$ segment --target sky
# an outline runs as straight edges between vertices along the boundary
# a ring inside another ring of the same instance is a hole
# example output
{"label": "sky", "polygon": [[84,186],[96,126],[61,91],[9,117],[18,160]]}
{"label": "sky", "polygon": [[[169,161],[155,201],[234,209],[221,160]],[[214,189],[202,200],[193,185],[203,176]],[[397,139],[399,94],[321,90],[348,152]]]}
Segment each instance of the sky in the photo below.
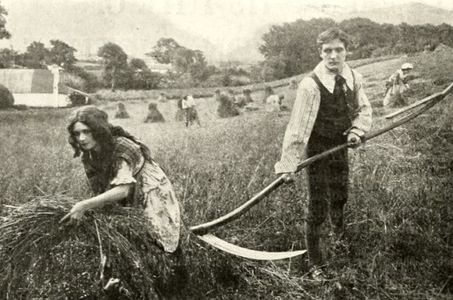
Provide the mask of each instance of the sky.
{"label": "sky", "polygon": [[[453,11],[453,0],[342,0],[341,2],[333,0],[207,0],[0,0],[0,4],[4,5],[11,13],[7,18],[7,28],[14,28],[14,21],[12,17],[23,9],[23,5],[37,5],[51,8],[53,4],[61,1],[70,2],[80,2],[87,3],[87,10],[91,3],[97,2],[105,6],[105,11],[111,14],[113,20],[115,15],[131,2],[148,7],[152,12],[163,16],[174,24],[195,36],[205,39],[218,47],[220,52],[225,52],[237,45],[241,45],[262,28],[274,23],[291,22],[301,18],[308,19],[312,17],[325,17],[319,9],[322,5],[328,11],[337,9],[340,4],[345,10],[364,10],[413,2],[419,2]],[[68,35],[74,36],[79,33],[68,30]],[[305,7],[314,6],[319,8],[311,10]],[[14,38],[20,40],[18,36],[11,30]],[[19,49],[24,45],[12,45]],[[14,44],[16,40],[12,39],[9,43]],[[68,24],[68,28],[74,28]]]}

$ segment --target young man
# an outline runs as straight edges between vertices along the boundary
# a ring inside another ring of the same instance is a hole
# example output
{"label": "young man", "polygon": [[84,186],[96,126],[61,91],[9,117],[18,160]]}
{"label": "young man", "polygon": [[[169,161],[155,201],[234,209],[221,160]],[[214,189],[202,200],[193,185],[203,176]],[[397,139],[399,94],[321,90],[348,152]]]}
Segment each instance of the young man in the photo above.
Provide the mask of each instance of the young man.
{"label": "young man", "polygon": [[[282,156],[280,161],[276,163],[275,168],[276,173],[286,174],[286,181],[292,181],[297,166],[305,156],[311,157],[340,144],[348,143],[352,147],[356,147],[361,143],[361,139],[371,127],[372,109],[362,87],[362,76],[351,69],[345,62],[349,40],[348,36],[342,31],[337,28],[332,28],[319,35],[317,41],[322,61],[315,68],[311,73],[300,82],[290,120],[286,130],[282,148]],[[343,209],[348,197],[348,150],[344,149],[313,164],[308,167],[309,200],[307,210],[305,225],[305,239],[310,263],[315,269],[322,264],[322,256],[319,244],[320,228],[329,212],[333,232],[337,238],[341,238],[344,230],[343,217]]]}

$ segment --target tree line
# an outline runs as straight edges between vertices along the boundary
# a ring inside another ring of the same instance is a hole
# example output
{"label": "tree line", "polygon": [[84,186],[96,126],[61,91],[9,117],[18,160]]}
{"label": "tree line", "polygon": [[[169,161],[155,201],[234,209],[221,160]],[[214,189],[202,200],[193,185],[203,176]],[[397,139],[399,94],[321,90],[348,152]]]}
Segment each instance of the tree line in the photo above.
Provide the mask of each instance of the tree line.
{"label": "tree line", "polygon": [[[453,27],[447,24],[435,26],[430,24],[420,25],[410,25],[403,23],[398,25],[386,24],[379,24],[364,18],[355,18],[339,22],[326,18],[307,20],[298,19],[294,22],[271,26],[268,32],[263,35],[259,51],[265,56],[263,61],[246,69],[242,67],[240,62],[226,62],[216,66],[208,64],[205,56],[202,51],[185,47],[172,38],[160,38],[146,55],[153,58],[157,63],[171,65],[170,70],[164,74],[153,72],[142,59],[128,57],[127,53],[117,44],[109,42],[99,48],[97,54],[102,61],[102,74],[99,78],[82,67],[77,66],[76,49],[61,40],[50,40],[50,48],[39,42],[32,42],[23,53],[7,48],[0,49],[0,68],[22,67],[27,68],[46,68],[51,64],[57,64],[83,82],[82,87],[78,87],[90,91],[100,88],[143,89],[236,86],[285,78],[303,73],[313,68],[319,61],[319,51],[316,44],[316,37],[323,31],[330,27],[336,26],[347,32],[353,41],[349,49],[349,59],[358,59],[395,54],[409,54],[425,50],[433,50],[440,42],[453,47]],[[6,30],[6,18],[7,12],[0,4],[0,39],[10,38],[11,34]]]}
{"label": "tree line", "polygon": [[353,18],[338,23],[331,19],[322,18],[307,21],[300,19],[294,22],[273,26],[262,37],[262,43],[259,48],[265,59],[260,65],[262,76],[265,80],[271,80],[284,78],[303,73],[313,68],[319,61],[319,53],[316,43],[316,37],[323,31],[330,27],[336,26],[348,33],[353,38],[348,59],[357,59],[396,54],[410,54],[426,50],[432,50],[441,43],[453,47],[453,27],[447,24],[443,24],[436,26],[431,24],[417,25],[411,25],[404,23],[398,25],[377,23],[365,18]]}

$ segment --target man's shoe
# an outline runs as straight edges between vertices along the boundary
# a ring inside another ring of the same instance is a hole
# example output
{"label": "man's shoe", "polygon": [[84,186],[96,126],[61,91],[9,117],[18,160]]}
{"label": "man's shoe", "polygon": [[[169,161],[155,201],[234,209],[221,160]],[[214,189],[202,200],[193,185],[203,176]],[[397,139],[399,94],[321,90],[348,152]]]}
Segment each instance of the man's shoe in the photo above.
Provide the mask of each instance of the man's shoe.
{"label": "man's shoe", "polygon": [[326,281],[327,280],[324,273],[321,268],[320,268],[316,266],[314,268],[313,266],[311,270],[310,271],[310,277],[313,281],[321,283]]}

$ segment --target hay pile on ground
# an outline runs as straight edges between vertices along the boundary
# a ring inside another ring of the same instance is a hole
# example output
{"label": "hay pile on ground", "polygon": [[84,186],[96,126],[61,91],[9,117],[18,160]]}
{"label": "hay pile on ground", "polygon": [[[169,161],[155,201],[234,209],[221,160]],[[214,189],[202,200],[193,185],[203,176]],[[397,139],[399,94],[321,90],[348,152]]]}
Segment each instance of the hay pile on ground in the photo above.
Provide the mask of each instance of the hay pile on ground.
{"label": "hay pile on ground", "polygon": [[148,107],[148,114],[143,122],[148,123],[161,122],[165,122],[165,120],[163,116],[158,109],[156,103],[150,103]]}
{"label": "hay pile on ground", "polygon": [[229,96],[223,94],[219,96],[219,104],[217,109],[217,113],[220,118],[226,118],[236,116],[240,114],[236,107],[234,105]]}
{"label": "hay pile on ground", "polygon": [[445,52],[443,53],[448,53],[452,54],[453,53],[453,49],[450,47],[442,43],[440,43],[435,49],[433,52],[436,54],[438,53]]}
{"label": "hay pile on ground", "polygon": [[183,109],[182,108],[182,98],[181,98],[177,100],[177,109],[175,117],[175,121],[180,122],[185,120],[185,113]]}
{"label": "hay pile on ground", "polygon": [[[183,253],[169,254],[161,250],[156,244],[154,239],[144,225],[145,220],[139,210],[129,208],[113,207],[104,213],[89,212],[79,225],[59,224],[59,220],[67,213],[74,203],[73,199],[63,196],[36,199],[19,208],[0,220],[0,299],[9,299],[153,299],[178,295],[181,291],[186,280],[186,274],[182,261]],[[105,286],[117,280],[120,282],[106,290]]]}
{"label": "hay pile on ground", "polygon": [[127,118],[131,118],[126,110],[125,105],[122,103],[118,103],[118,108],[115,114],[115,118],[123,119]]}
{"label": "hay pile on ground", "polygon": [[14,98],[11,92],[4,86],[0,84],[0,109],[10,108],[13,107],[14,103]]}

